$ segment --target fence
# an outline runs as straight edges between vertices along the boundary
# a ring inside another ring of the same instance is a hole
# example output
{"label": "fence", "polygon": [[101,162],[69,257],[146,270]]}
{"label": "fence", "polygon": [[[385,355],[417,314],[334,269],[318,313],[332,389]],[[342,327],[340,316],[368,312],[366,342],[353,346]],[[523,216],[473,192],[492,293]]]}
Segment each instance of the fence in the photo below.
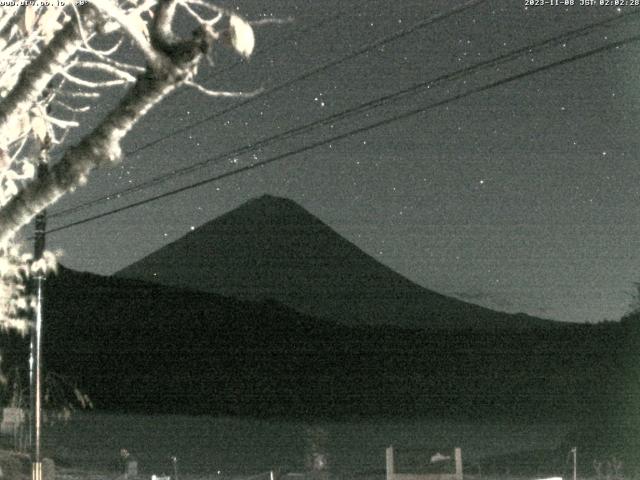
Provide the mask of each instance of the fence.
{"label": "fence", "polygon": [[[393,446],[386,448],[386,480],[462,480],[463,473],[461,449],[456,447],[454,450],[455,472],[421,473],[408,473],[402,472],[400,473],[396,471],[396,453]],[[436,462],[442,459],[447,459],[450,457],[438,456],[433,456],[429,457],[425,449],[424,456],[429,458],[429,463],[433,464],[435,459]]]}

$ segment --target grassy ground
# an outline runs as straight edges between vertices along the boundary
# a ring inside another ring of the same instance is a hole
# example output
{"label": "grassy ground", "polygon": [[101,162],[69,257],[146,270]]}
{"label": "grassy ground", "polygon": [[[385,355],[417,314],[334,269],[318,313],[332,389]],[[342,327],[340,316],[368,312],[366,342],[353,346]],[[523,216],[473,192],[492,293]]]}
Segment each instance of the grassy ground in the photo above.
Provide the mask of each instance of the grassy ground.
{"label": "grassy ground", "polygon": [[[545,474],[537,468],[538,472],[521,470],[517,471],[512,471],[508,464],[500,465],[498,457],[484,465],[469,466],[465,469],[464,480],[529,480],[547,478],[560,474]],[[30,463],[27,455],[7,450],[0,450],[0,467],[2,471],[0,478],[12,480],[28,480],[30,476]],[[123,480],[117,471],[92,471],[85,468],[64,467],[56,466],[56,480]],[[378,473],[366,475],[347,476],[339,476],[328,474],[284,474],[276,480],[385,480],[384,474]],[[269,480],[269,472],[263,474],[234,476],[218,475],[180,475],[178,480]],[[639,480],[640,478],[622,474],[596,475],[595,472],[586,472],[582,475],[578,475],[576,480]],[[543,452],[531,452],[531,458],[542,459]],[[562,478],[571,480],[571,472],[565,472]],[[137,480],[150,479],[150,475],[140,475]]]}
{"label": "grassy ground", "polygon": [[[49,426],[45,429],[44,455],[55,459],[57,478],[64,480],[115,480],[118,476],[118,454],[121,447],[130,450],[139,459],[140,479],[150,480],[152,474],[172,474],[170,455],[176,455],[179,460],[180,480],[269,480],[269,470],[274,469],[277,480],[385,480],[385,448],[391,444],[398,449],[398,471],[419,472],[424,470],[410,462],[402,462],[403,447],[406,459],[412,460],[410,453],[433,447],[462,446],[465,478],[472,480],[536,479],[556,476],[571,479],[570,447],[560,444],[570,427],[557,424],[531,424],[430,421],[373,421],[329,422],[311,425],[305,423],[205,417],[92,414],[73,416],[69,424]],[[305,459],[311,448],[325,449],[329,460],[329,476],[284,475],[289,472],[305,472]],[[29,478],[28,458],[9,454],[6,450],[0,452],[0,466],[13,474],[2,476],[0,480]],[[604,468],[599,479],[584,453],[579,458],[579,479],[608,480],[622,480],[611,475],[607,479]],[[629,480],[633,477],[626,474],[623,480]]]}

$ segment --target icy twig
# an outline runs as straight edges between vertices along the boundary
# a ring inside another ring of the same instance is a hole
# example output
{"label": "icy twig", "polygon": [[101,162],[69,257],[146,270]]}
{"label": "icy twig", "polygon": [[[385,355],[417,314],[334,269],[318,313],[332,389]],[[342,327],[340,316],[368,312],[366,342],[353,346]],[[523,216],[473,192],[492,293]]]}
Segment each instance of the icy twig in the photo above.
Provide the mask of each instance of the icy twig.
{"label": "icy twig", "polygon": [[161,57],[148,40],[148,31],[145,21],[134,15],[129,15],[110,0],[100,0],[93,3],[97,8],[107,16],[111,18],[121,26],[126,33],[135,43],[141,51],[149,64],[154,66],[163,64]]}
{"label": "icy twig", "polygon": [[135,82],[135,77],[129,73],[112,65],[107,64],[103,62],[87,61],[79,61],[74,64],[71,68],[78,68],[104,72],[127,82]]}
{"label": "icy twig", "polygon": [[128,83],[128,81],[123,79],[104,81],[91,81],[83,79],[72,74],[67,71],[63,71],[59,73],[67,80],[71,83],[81,86],[89,88],[97,89],[102,88],[108,88],[113,86],[122,85]]}
{"label": "icy twig", "polygon": [[195,89],[200,92],[208,96],[215,97],[226,97],[247,98],[252,97],[259,94],[263,92],[264,89],[259,89],[249,92],[238,92],[224,91],[212,90],[208,89],[197,83],[190,80],[185,81],[185,85]]}

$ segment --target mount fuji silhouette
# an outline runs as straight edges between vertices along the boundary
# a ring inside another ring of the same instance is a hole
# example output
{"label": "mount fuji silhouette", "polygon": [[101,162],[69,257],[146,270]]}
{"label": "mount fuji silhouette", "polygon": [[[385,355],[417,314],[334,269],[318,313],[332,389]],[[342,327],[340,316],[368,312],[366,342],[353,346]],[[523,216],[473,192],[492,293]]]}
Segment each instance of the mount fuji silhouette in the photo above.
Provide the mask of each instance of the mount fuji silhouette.
{"label": "mount fuji silhouette", "polygon": [[245,300],[259,301],[272,299],[305,314],[336,321],[349,326],[390,325],[406,328],[452,329],[545,328],[561,323],[520,314],[498,312],[437,293],[412,282],[376,260],[342,237],[327,225],[292,200],[265,195],[242,204],[237,208],[211,221],[118,272],[115,276],[152,282],[163,285],[219,294]]}

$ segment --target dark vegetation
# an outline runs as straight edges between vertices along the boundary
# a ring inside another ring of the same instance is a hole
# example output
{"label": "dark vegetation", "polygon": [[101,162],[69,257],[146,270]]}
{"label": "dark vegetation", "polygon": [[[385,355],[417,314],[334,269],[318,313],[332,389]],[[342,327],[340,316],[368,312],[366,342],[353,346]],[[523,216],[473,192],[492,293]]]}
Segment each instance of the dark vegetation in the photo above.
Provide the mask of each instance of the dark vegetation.
{"label": "dark vegetation", "polygon": [[[545,329],[409,330],[392,327],[351,327],[306,316],[273,301],[247,302],[207,293],[184,290],[137,281],[64,270],[46,281],[44,349],[46,367],[77,382],[92,398],[97,409],[125,412],[205,414],[246,416],[350,419],[356,417],[429,417],[479,420],[508,419],[515,421],[572,421],[581,427],[571,434],[563,448],[582,444],[582,454],[604,457],[638,447],[637,403],[640,393],[640,319],[636,317],[595,325],[563,325]],[[4,338],[4,367],[27,361],[27,341],[13,336]]]}
{"label": "dark vegetation", "polygon": [[[595,325],[563,323],[492,311],[421,288],[367,256],[294,202],[267,196],[251,201],[161,249],[111,278],[64,269],[46,281],[44,348],[46,367],[76,382],[102,410],[130,412],[345,419],[357,417],[429,417],[478,420],[569,421],[578,426],[562,448],[576,446],[594,458],[640,451],[640,418],[637,405],[640,394],[640,315]],[[10,335],[2,346],[4,372],[14,365],[26,365],[27,341]]]}
{"label": "dark vegetation", "polygon": [[[135,281],[64,270],[47,281],[45,345],[46,367],[72,377],[89,392],[100,409],[277,416],[425,415],[480,418],[571,419],[591,417],[605,411],[626,419],[638,395],[640,321],[636,318],[596,325],[566,325],[551,329],[507,330],[407,330],[391,327],[351,327],[305,316],[275,302],[244,302],[213,294],[183,290]],[[16,353],[5,347],[5,364],[17,361]]]}

